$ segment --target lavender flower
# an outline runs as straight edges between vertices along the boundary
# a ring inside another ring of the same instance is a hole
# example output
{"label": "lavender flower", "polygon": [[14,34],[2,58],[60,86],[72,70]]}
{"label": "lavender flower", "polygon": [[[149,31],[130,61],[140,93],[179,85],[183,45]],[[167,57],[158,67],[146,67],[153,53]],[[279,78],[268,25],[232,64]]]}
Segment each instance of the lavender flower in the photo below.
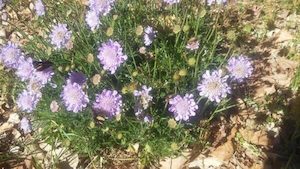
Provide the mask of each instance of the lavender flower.
{"label": "lavender flower", "polygon": [[6,67],[11,68],[17,68],[19,60],[22,55],[22,53],[18,46],[16,44],[9,42],[2,48],[0,55],[0,59],[4,64]]}
{"label": "lavender flower", "polygon": [[144,34],[144,42],[145,46],[149,46],[151,45],[153,41],[156,36],[157,31],[153,31],[155,30],[151,27],[149,26],[147,27],[146,28]]}
{"label": "lavender flower", "polygon": [[87,12],[86,17],[85,19],[88,25],[92,31],[95,31],[99,26],[101,24],[99,19],[99,15],[93,10],[91,10]]}
{"label": "lavender flower", "polygon": [[61,94],[62,99],[68,111],[72,111],[76,113],[77,113],[83,110],[87,105],[87,104],[89,101],[88,97],[84,92],[82,88],[79,84],[75,83],[73,83],[69,80],[68,79],[66,85],[63,86],[63,90]]}
{"label": "lavender flower", "polygon": [[152,123],[153,121],[153,117],[149,115],[145,115],[147,116],[144,116],[144,122],[147,123]]}
{"label": "lavender flower", "polygon": [[31,132],[32,131],[32,127],[29,120],[25,117],[23,117],[20,122],[19,124],[20,128],[24,133],[25,134],[27,134]]}
{"label": "lavender flower", "polygon": [[164,0],[164,2],[170,4],[170,5],[175,4],[180,2],[180,0]]}
{"label": "lavender flower", "polygon": [[40,90],[45,86],[42,84],[42,83],[37,80],[33,78],[30,78],[28,83],[27,84],[27,89],[30,93],[42,95],[41,94]]}
{"label": "lavender flower", "polygon": [[236,58],[234,57],[228,60],[228,63],[227,68],[229,72],[231,77],[235,80],[239,82],[241,82],[246,78],[250,77],[253,71],[253,67],[252,67],[251,63],[247,57],[243,56],[240,56]]}
{"label": "lavender flower", "polygon": [[36,0],[35,4],[34,4],[37,16],[43,16],[45,13],[45,7],[42,1],[43,0]]}
{"label": "lavender flower", "polygon": [[181,121],[179,120],[187,121],[191,116],[195,116],[196,113],[194,112],[198,110],[198,106],[194,100],[192,94],[187,94],[183,97],[179,96],[181,95],[176,95],[176,96],[169,100],[170,108],[169,106],[169,111],[173,113],[176,121]]}
{"label": "lavender flower", "polygon": [[152,89],[151,87],[148,88],[147,86],[143,85],[142,88],[142,90],[138,91],[139,90],[134,90],[133,95],[134,93],[135,99],[135,115],[138,117],[142,115],[144,110],[145,110],[149,107],[149,103],[151,102],[153,98],[149,93]]}
{"label": "lavender flower", "polygon": [[17,105],[22,111],[31,112],[35,109],[37,104],[39,101],[41,97],[41,95],[39,94],[35,94],[30,92],[26,90],[23,91],[23,92],[19,94],[17,101],[16,100]]}
{"label": "lavender flower", "polygon": [[218,5],[223,4],[224,4],[228,1],[226,0],[207,0],[207,5],[211,6],[213,4],[220,4]]}
{"label": "lavender flower", "polygon": [[114,74],[118,67],[120,67],[121,64],[127,60],[127,56],[122,53],[122,49],[123,50],[120,44],[116,41],[109,40],[108,42],[104,43],[102,43],[101,47],[97,50],[99,50],[98,58],[103,66],[104,71],[105,70],[109,70],[111,74]]}
{"label": "lavender flower", "polygon": [[230,94],[230,89],[227,83],[228,76],[226,76],[222,77],[222,71],[220,70],[216,71],[213,71],[211,74],[210,71],[206,71],[206,73],[201,77],[203,78],[201,83],[199,83],[197,88],[200,92],[200,96],[208,97],[207,98],[211,101],[221,102],[221,99],[226,97],[229,92]]}
{"label": "lavender flower", "polygon": [[50,80],[51,82],[51,79],[54,74],[52,67],[50,67],[46,69],[41,71],[36,71],[33,73],[33,77],[32,77],[34,81],[36,81],[42,84],[42,85],[46,85]]}
{"label": "lavender flower", "polygon": [[51,40],[51,44],[53,44],[54,45],[56,49],[67,48],[67,47],[71,40],[72,32],[67,29],[67,26],[68,25],[59,23],[60,24],[56,24],[58,25],[53,26],[52,31],[50,35]]}
{"label": "lavender flower", "polygon": [[19,59],[19,64],[16,71],[16,75],[23,81],[25,81],[31,78],[33,74],[35,71],[33,64],[33,62],[31,58],[27,58],[27,59],[23,57],[21,57],[20,61]]}
{"label": "lavender flower", "polygon": [[87,79],[85,75],[83,73],[79,72],[73,72],[69,74],[69,78],[71,82],[72,83],[76,83],[81,86],[85,83]]}
{"label": "lavender flower", "polygon": [[102,114],[110,118],[120,114],[121,112],[122,102],[122,98],[120,94],[118,94],[118,92],[114,90],[108,90],[104,89],[102,92],[102,93],[96,95],[96,98],[94,103],[93,104],[93,109],[97,112]]}
{"label": "lavender flower", "polygon": [[115,0],[89,0],[89,6],[90,10],[95,11],[99,16],[100,14],[105,16],[106,15],[111,11],[112,7],[113,4]]}
{"label": "lavender flower", "polygon": [[189,42],[186,46],[187,49],[192,50],[190,51],[197,50],[199,47],[199,41],[197,40],[195,41]]}
{"label": "lavender flower", "polygon": [[5,3],[4,4],[4,0],[0,0],[0,10],[4,7]]}

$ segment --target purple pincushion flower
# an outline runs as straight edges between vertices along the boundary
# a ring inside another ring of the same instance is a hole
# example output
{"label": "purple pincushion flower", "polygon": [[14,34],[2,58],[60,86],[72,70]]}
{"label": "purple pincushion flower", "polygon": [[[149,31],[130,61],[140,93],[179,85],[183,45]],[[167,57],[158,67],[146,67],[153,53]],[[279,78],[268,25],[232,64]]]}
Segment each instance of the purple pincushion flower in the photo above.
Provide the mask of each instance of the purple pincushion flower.
{"label": "purple pincushion flower", "polygon": [[85,19],[88,25],[92,31],[94,31],[98,28],[101,23],[100,24],[99,16],[96,11],[92,10],[91,10],[87,12],[86,17]]}
{"label": "purple pincushion flower", "polygon": [[164,0],[164,2],[170,4],[170,5],[175,4],[180,2],[180,0]]}
{"label": "purple pincushion flower", "polygon": [[149,46],[151,45],[153,41],[156,36],[157,31],[154,31],[154,29],[152,27],[148,26],[145,28],[144,37],[144,42],[145,46]]}
{"label": "purple pincushion flower", "polygon": [[0,61],[2,61],[6,67],[11,68],[17,68],[19,60],[22,56],[23,55],[21,51],[17,45],[13,43],[9,42],[2,48],[0,55]]}
{"label": "purple pincushion flower", "polygon": [[85,83],[87,79],[85,75],[83,73],[79,72],[71,72],[69,75],[69,79],[71,82],[72,83],[76,83],[81,86]]}
{"label": "purple pincushion flower", "polygon": [[153,121],[153,117],[151,115],[147,115],[143,117],[145,118],[142,120],[146,123],[152,123]]}
{"label": "purple pincushion flower", "polygon": [[228,1],[226,0],[207,0],[207,5],[211,6],[213,4],[220,4],[218,5],[224,4]]}
{"label": "purple pincushion flower", "polygon": [[36,0],[35,4],[34,5],[36,12],[37,16],[43,16],[45,13],[45,7],[42,1],[43,0]]}
{"label": "purple pincushion flower", "polygon": [[62,99],[68,111],[72,111],[76,113],[77,113],[83,110],[87,105],[87,104],[89,101],[88,97],[84,92],[82,88],[79,84],[75,83],[73,83],[69,80],[68,79],[66,85],[63,86],[63,90],[61,94]]}
{"label": "purple pincushion flower", "polygon": [[22,130],[24,134],[27,134],[31,132],[32,131],[32,127],[29,120],[25,117],[23,117],[20,122],[19,125],[20,129]]}
{"label": "purple pincushion flower", "polygon": [[243,56],[238,56],[240,57],[234,57],[228,60],[228,63],[227,68],[229,72],[231,77],[235,80],[239,82],[241,82],[246,78],[247,78],[251,76],[253,72],[253,68],[251,64],[251,63],[247,57]]}
{"label": "purple pincushion flower", "polygon": [[51,40],[51,44],[53,44],[54,45],[56,49],[67,48],[71,40],[72,32],[67,29],[67,26],[68,25],[59,23],[59,24],[53,26],[52,31],[50,35]]}
{"label": "purple pincushion flower", "polygon": [[23,57],[21,57],[19,61],[19,64],[16,71],[16,75],[23,81],[25,81],[31,78],[35,71],[35,69],[33,65],[33,62],[31,58],[27,58],[27,59]]}
{"label": "purple pincushion flower", "polygon": [[96,95],[96,98],[94,103],[93,104],[93,109],[98,113],[105,115],[105,116],[110,118],[120,114],[121,112],[122,102],[122,98],[120,94],[118,94],[118,92],[114,90],[108,90],[104,89],[102,92],[102,93]]}
{"label": "purple pincushion flower", "polygon": [[150,87],[148,88],[147,86],[143,85],[142,88],[142,90],[138,91],[139,90],[135,90],[133,93],[135,97],[135,115],[138,117],[142,116],[144,110],[148,109],[149,105],[153,98],[150,94],[150,91],[153,89]]}
{"label": "purple pincushion flower", "polygon": [[127,56],[123,54],[121,45],[116,41],[109,40],[108,42],[104,43],[102,43],[101,47],[98,48],[99,52],[98,56],[97,56],[103,66],[103,69],[106,70],[110,71],[111,74],[114,74],[118,67],[120,67],[121,64],[127,60]]}
{"label": "purple pincushion flower", "polygon": [[169,100],[169,104],[170,106],[168,110],[174,114],[175,120],[180,121],[180,120],[187,121],[191,116],[195,116],[197,114],[194,112],[198,110],[198,106],[194,100],[192,94],[187,94],[183,97],[182,97],[179,95],[177,95]]}
{"label": "purple pincushion flower", "polygon": [[199,41],[197,40],[195,41],[189,42],[186,46],[186,48],[192,51],[197,50],[199,47]]}
{"label": "purple pincushion flower", "polygon": [[199,83],[197,88],[200,93],[200,97],[201,96],[207,97],[210,101],[214,101],[219,102],[222,101],[220,100],[226,97],[229,92],[230,94],[230,88],[227,83],[228,76],[226,76],[222,77],[222,70],[214,71],[211,73],[207,70],[205,74],[203,74],[201,83]]}
{"label": "purple pincushion flower", "polygon": [[42,85],[46,85],[49,81],[51,81],[52,76],[54,75],[54,71],[53,71],[52,67],[48,67],[47,69],[40,71],[35,71],[33,74],[32,78],[33,80],[38,82],[42,84]]}
{"label": "purple pincushion flower", "polygon": [[35,94],[30,92],[26,90],[25,90],[21,93],[20,93],[16,102],[18,106],[20,109],[20,110],[28,112],[32,112],[36,107],[37,103],[38,103],[41,97],[41,96],[40,92],[39,94]]}
{"label": "purple pincushion flower", "polygon": [[90,10],[94,11],[99,15],[104,15],[104,16],[108,14],[111,11],[112,7],[113,4],[115,0],[89,0],[89,6]]}
{"label": "purple pincushion flower", "polygon": [[0,0],[0,10],[4,7],[5,3],[4,4],[4,0]]}

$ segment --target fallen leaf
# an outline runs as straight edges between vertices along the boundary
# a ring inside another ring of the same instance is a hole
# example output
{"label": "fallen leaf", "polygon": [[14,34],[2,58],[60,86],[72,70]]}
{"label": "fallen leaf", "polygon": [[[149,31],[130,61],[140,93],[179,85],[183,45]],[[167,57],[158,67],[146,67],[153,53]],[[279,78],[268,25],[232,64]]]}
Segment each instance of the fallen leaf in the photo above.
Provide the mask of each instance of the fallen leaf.
{"label": "fallen leaf", "polygon": [[0,126],[0,134],[1,134],[13,128],[14,125],[11,123],[7,123],[7,122],[3,124]]}
{"label": "fallen leaf", "polygon": [[245,140],[246,141],[248,142],[256,145],[265,146],[269,145],[270,139],[269,140],[268,135],[266,131],[259,130],[259,131],[244,129],[240,129],[239,131],[241,135]]}

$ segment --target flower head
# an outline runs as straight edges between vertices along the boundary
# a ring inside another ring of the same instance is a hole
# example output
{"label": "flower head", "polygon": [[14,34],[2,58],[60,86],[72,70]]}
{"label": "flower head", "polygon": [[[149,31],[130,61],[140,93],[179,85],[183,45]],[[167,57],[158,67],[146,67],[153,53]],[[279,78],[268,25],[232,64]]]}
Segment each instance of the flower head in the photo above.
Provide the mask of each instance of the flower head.
{"label": "flower head", "polygon": [[127,56],[123,54],[121,45],[116,41],[109,40],[108,42],[104,43],[102,43],[101,47],[97,50],[99,50],[98,58],[103,66],[104,70],[109,70],[111,74],[114,74],[118,67],[120,67],[121,64],[127,60]]}
{"label": "flower head", "polygon": [[149,106],[149,105],[153,98],[150,94],[150,91],[153,89],[150,87],[148,88],[147,86],[143,85],[142,88],[143,89],[139,91],[135,89],[133,93],[135,97],[135,115],[138,117],[142,115],[144,110],[146,110]]}
{"label": "flower head", "polygon": [[87,105],[87,104],[89,101],[88,97],[84,92],[82,88],[79,84],[75,83],[73,83],[69,80],[68,79],[66,85],[63,86],[63,90],[61,94],[62,99],[68,111],[72,111],[76,113],[77,113],[83,110]]}
{"label": "flower head", "polygon": [[25,81],[31,78],[33,74],[35,71],[35,69],[33,65],[33,62],[31,58],[27,58],[27,59],[23,57],[21,57],[19,61],[19,64],[16,71],[16,75],[23,81]]}
{"label": "flower head", "polygon": [[206,73],[202,76],[202,80],[201,83],[199,83],[197,88],[200,92],[200,96],[202,96],[207,97],[210,101],[214,101],[219,102],[222,101],[220,100],[226,97],[229,92],[230,94],[230,89],[227,83],[228,76],[226,76],[222,77],[222,71],[220,70],[216,71],[213,71],[211,74],[210,71],[206,71]]}
{"label": "flower head", "polygon": [[168,101],[170,106],[168,110],[174,114],[175,120],[180,121],[180,120],[187,121],[191,116],[195,116],[196,113],[194,112],[198,110],[198,106],[194,100],[192,94],[187,94],[183,97],[179,96],[181,95],[177,95]]}
{"label": "flower head", "polygon": [[156,36],[157,31],[153,31],[155,30],[151,27],[149,26],[145,28],[144,37],[144,42],[145,46],[149,46],[151,45],[153,41]]}
{"label": "flower head", "polygon": [[145,115],[143,121],[146,123],[152,123],[153,121],[153,117],[150,115]]}
{"label": "flower head", "polygon": [[5,3],[4,4],[4,0],[0,0],[0,10],[4,7]]}
{"label": "flower head", "polygon": [[59,24],[53,26],[52,31],[50,35],[51,40],[51,44],[53,44],[54,45],[56,49],[67,48],[71,40],[72,32],[67,29],[67,26],[68,25],[59,23]]}
{"label": "flower head", "polygon": [[40,71],[36,71],[33,73],[32,80],[35,81],[36,81],[42,84],[42,85],[46,85],[49,81],[51,81],[53,74],[54,76],[54,72],[52,68],[53,67],[48,67],[47,69]]}
{"label": "flower head", "polygon": [[253,71],[253,67],[252,67],[251,63],[247,57],[243,56],[238,56],[240,57],[234,57],[228,60],[228,63],[227,68],[229,72],[231,77],[239,82],[243,81],[246,78],[250,77]]}
{"label": "flower head", "polygon": [[86,18],[85,19],[88,25],[92,31],[95,31],[99,26],[101,24],[99,19],[99,15],[93,10],[89,10],[86,15]]}
{"label": "flower head", "polygon": [[120,114],[121,112],[122,102],[122,98],[120,94],[118,94],[118,92],[114,90],[108,90],[104,89],[101,94],[96,94],[96,98],[94,103],[93,104],[93,109],[97,112],[106,116],[110,118]]}
{"label": "flower head", "polygon": [[18,106],[20,109],[20,110],[28,112],[32,112],[36,107],[36,106],[39,101],[41,97],[41,93],[38,94],[32,93],[29,91],[25,90],[21,93],[20,93],[16,102]]}
{"label": "flower head", "polygon": [[180,2],[180,0],[164,0],[165,3],[170,4],[170,5],[175,4]]}
{"label": "flower head", "polygon": [[27,134],[31,132],[32,131],[32,127],[29,120],[25,117],[23,117],[20,122],[19,125],[20,129],[25,133],[23,134]]}
{"label": "flower head", "polygon": [[198,40],[189,42],[188,43],[186,46],[187,49],[192,50],[190,51],[197,50],[199,47],[199,41]]}
{"label": "flower head", "polygon": [[57,102],[58,101],[53,100],[50,105],[50,108],[51,112],[58,112],[59,108],[59,106]]}
{"label": "flower head", "polygon": [[17,45],[13,43],[9,42],[2,48],[0,55],[0,61],[2,61],[6,67],[11,68],[17,68],[20,57],[23,55],[21,51]]}
{"label": "flower head", "polygon": [[41,16],[45,14],[45,7],[42,1],[43,0],[36,0],[34,6],[35,6],[36,14],[39,16]]}
{"label": "flower head", "polygon": [[113,4],[115,0],[89,0],[89,6],[90,10],[91,10],[95,11],[98,15],[101,14],[99,15],[104,15],[104,16],[108,14],[111,11],[112,7]]}

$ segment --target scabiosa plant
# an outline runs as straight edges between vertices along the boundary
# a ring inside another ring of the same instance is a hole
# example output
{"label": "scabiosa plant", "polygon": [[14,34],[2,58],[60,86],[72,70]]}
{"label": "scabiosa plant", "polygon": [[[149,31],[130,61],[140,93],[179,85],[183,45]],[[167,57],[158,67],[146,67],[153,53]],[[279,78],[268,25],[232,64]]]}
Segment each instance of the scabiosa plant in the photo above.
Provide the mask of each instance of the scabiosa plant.
{"label": "scabiosa plant", "polygon": [[121,113],[122,101],[122,97],[117,91],[113,90],[108,90],[104,89],[101,93],[97,94],[96,93],[96,98],[94,103],[93,104],[93,108],[95,112],[100,114],[104,115],[109,118],[113,117]]}
{"label": "scabiosa plant", "polygon": [[45,7],[42,1],[43,0],[36,0],[34,5],[37,16],[43,16],[45,13]]}
{"label": "scabiosa plant", "polygon": [[149,105],[153,98],[150,94],[150,91],[153,89],[150,87],[148,88],[147,86],[143,85],[142,88],[142,90],[138,91],[140,90],[134,90],[133,95],[134,93],[135,99],[135,115],[138,116],[142,115],[143,111],[147,109],[149,106]]}
{"label": "scabiosa plant", "polygon": [[19,61],[19,64],[16,71],[16,75],[23,81],[25,81],[31,78],[35,71],[33,64],[33,62],[31,58],[27,58],[27,59],[23,57],[21,57]]}
{"label": "scabiosa plant", "polygon": [[53,26],[52,30],[50,34],[51,44],[53,44],[54,45],[56,49],[67,48],[71,40],[72,32],[67,29],[67,26],[68,25],[59,23],[59,24]]}
{"label": "scabiosa plant", "polygon": [[145,46],[149,46],[151,45],[153,41],[156,36],[157,31],[154,31],[154,29],[152,27],[148,26],[145,28],[144,37],[144,42]]}
{"label": "scabiosa plant", "polygon": [[229,92],[230,94],[230,88],[227,83],[228,76],[226,76],[222,77],[222,70],[219,70],[213,71],[211,74],[209,70],[207,70],[202,76],[202,81],[199,83],[197,88],[200,93],[200,96],[202,96],[206,97],[211,101],[219,102],[224,98],[226,97]]}
{"label": "scabiosa plant", "polygon": [[179,95],[177,95],[169,100],[169,104],[170,106],[168,110],[173,113],[176,121],[182,121],[180,120],[187,121],[191,116],[195,116],[198,109],[198,105],[196,103],[193,98],[194,96],[191,94],[185,94],[184,98]]}
{"label": "scabiosa plant", "polygon": [[86,17],[85,19],[88,25],[92,31],[94,31],[98,28],[101,23],[100,24],[99,16],[96,11],[92,10],[90,10],[86,13]]}
{"label": "scabiosa plant", "polygon": [[242,55],[238,57],[233,57],[228,60],[228,64],[227,67],[229,74],[230,72],[230,77],[232,77],[232,79],[237,81],[240,82],[241,82],[246,78],[250,77],[253,72],[253,68],[251,63],[247,57]]}
{"label": "scabiosa plant", "polygon": [[104,15],[104,16],[108,14],[111,11],[112,7],[113,4],[115,0],[89,0],[89,6],[90,10],[92,10],[96,12],[97,14]]}
{"label": "scabiosa plant", "polygon": [[22,53],[18,46],[18,45],[15,44],[11,42],[8,42],[2,49],[0,55],[0,59],[4,64],[6,67],[11,68],[17,68],[20,57],[22,57],[23,54]]}
{"label": "scabiosa plant", "polygon": [[86,107],[88,102],[89,102],[88,96],[85,93],[80,85],[76,83],[73,83],[69,80],[67,80],[66,85],[63,86],[63,90],[61,94],[61,97],[67,110],[72,112],[77,113],[81,111]]}
{"label": "scabiosa plant", "polygon": [[170,5],[175,4],[180,2],[180,0],[164,0],[165,3],[170,4]]}
{"label": "scabiosa plant", "polygon": [[20,122],[19,125],[20,129],[22,130],[24,134],[27,134],[31,132],[32,130],[32,126],[29,120],[25,117],[23,117]]}
{"label": "scabiosa plant", "polygon": [[196,41],[188,42],[187,46],[186,44],[186,49],[188,49],[192,51],[199,49],[199,42],[197,39]]}
{"label": "scabiosa plant", "polygon": [[35,71],[33,74],[32,78],[33,80],[38,82],[42,84],[42,85],[46,85],[47,83],[51,81],[53,74],[54,76],[54,72],[52,68],[53,67],[49,67],[45,69],[40,71]]}
{"label": "scabiosa plant", "polygon": [[28,112],[32,112],[36,107],[36,106],[39,101],[41,97],[41,93],[35,94],[36,93],[32,93],[26,90],[25,90],[21,93],[20,93],[16,102],[18,107],[19,107],[20,110]]}
{"label": "scabiosa plant", "polygon": [[110,71],[111,74],[114,74],[118,67],[120,67],[121,64],[127,60],[127,55],[124,55],[122,51],[123,50],[120,44],[116,41],[109,40],[108,42],[102,43],[101,47],[98,48],[99,53],[97,56],[103,66],[103,69],[106,70]]}

